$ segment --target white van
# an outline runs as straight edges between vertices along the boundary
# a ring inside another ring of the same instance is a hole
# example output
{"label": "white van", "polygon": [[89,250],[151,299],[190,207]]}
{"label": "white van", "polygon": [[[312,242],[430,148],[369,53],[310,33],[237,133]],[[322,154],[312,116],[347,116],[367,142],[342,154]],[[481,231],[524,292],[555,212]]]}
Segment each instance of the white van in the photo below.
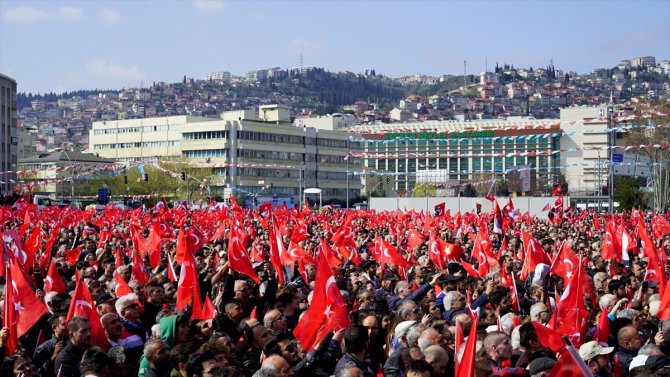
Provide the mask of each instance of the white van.
{"label": "white van", "polygon": [[32,203],[37,205],[38,209],[42,209],[45,207],[50,206],[53,204],[53,200],[48,196],[42,195],[35,195],[34,194]]}

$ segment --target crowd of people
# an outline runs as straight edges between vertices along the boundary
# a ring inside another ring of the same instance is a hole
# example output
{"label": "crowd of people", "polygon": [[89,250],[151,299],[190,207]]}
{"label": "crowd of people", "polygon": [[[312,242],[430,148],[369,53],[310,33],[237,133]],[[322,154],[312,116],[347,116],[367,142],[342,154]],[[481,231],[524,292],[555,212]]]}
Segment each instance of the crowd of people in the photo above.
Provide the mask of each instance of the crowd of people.
{"label": "crowd of people", "polygon": [[85,211],[57,207],[40,210],[22,201],[0,208],[4,272],[0,338],[1,376],[196,377],[322,377],[555,376],[670,376],[669,298],[665,296],[667,251],[670,246],[670,230],[666,215],[636,211],[612,214],[573,210],[545,219],[516,212],[483,214],[472,212],[435,216],[426,212],[320,211],[281,208],[244,211],[233,202],[231,208],[189,210],[158,205],[152,209]]}

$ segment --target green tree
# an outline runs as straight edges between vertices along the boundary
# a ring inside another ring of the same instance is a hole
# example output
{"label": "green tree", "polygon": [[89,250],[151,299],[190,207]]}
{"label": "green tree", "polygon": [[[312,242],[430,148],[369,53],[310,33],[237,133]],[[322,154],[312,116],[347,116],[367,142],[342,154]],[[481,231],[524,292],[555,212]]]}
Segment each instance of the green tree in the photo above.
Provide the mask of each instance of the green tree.
{"label": "green tree", "polygon": [[415,197],[434,197],[436,193],[437,189],[436,185],[431,183],[416,183],[414,187],[412,196]]}
{"label": "green tree", "polygon": [[629,210],[635,207],[639,209],[643,209],[646,208],[646,201],[641,190],[644,178],[638,178],[622,176],[617,176],[615,179],[615,196],[620,205],[619,210]]}
{"label": "green tree", "polygon": [[466,197],[476,197],[477,195],[477,193],[475,189],[472,184],[468,183],[464,188],[462,192],[461,196]]}

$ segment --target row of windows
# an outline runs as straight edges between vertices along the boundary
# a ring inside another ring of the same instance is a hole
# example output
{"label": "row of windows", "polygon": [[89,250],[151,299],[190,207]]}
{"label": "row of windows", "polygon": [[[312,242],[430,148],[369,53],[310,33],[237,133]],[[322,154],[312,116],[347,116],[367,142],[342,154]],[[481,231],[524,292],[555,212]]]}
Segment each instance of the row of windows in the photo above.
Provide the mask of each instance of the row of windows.
{"label": "row of windows", "polygon": [[237,149],[237,155],[238,157],[258,159],[286,160],[293,161],[303,161],[303,154],[301,153],[282,152],[272,151],[255,150],[247,149]]}
{"label": "row of windows", "polygon": [[178,131],[181,129],[181,125],[176,124],[172,125],[162,125],[148,126],[126,127],[120,128],[98,129],[93,130],[94,135],[117,134],[130,133],[153,132]]}
{"label": "row of windows", "polygon": [[[269,196],[274,194],[281,195],[297,196],[299,192],[299,188],[289,187],[282,187],[274,186],[270,193],[268,190],[263,191],[261,195]],[[254,186],[239,186],[238,188],[246,192],[253,194],[259,192],[262,187]]]}
{"label": "row of windows", "polygon": [[[345,140],[327,139],[319,138],[316,145],[328,147],[343,148],[347,148],[349,143]],[[354,147],[350,145],[349,145],[349,147]]]}
{"label": "row of windows", "polygon": [[206,132],[199,132],[183,133],[181,137],[185,140],[190,140],[211,139],[224,139],[228,138],[229,132],[227,131],[208,131]]}
{"label": "row of windows", "polygon": [[283,169],[272,169],[252,168],[237,168],[237,174],[241,176],[249,176],[266,177],[289,178],[299,178],[300,174],[300,170],[298,169],[289,170]]}
{"label": "row of windows", "polygon": [[103,144],[95,144],[94,147],[95,150],[115,149],[140,148],[161,147],[173,147],[180,146],[180,141],[154,141],[152,142],[145,142],[125,143]]}
{"label": "row of windows", "polygon": [[223,157],[227,157],[227,149],[208,149],[206,150],[188,150],[182,152],[184,157],[189,158],[202,158]]}
{"label": "row of windows", "polygon": [[[492,166],[497,170],[507,169],[518,166],[533,166],[548,167],[550,159],[549,156],[539,156],[537,157],[508,157],[502,158],[498,157],[474,158],[424,159],[390,159],[368,160],[367,166],[371,168],[387,171],[416,171],[440,169],[445,169],[453,172],[468,171],[471,163],[473,171],[490,171]],[[557,165],[557,160],[554,158],[553,165]]]}
{"label": "row of windows", "polygon": [[557,137],[541,137],[530,139],[517,139],[515,138],[509,139],[503,137],[496,139],[473,139],[431,140],[419,139],[413,140],[381,141],[377,143],[366,143],[366,147],[370,148],[388,146],[392,147],[403,146],[429,146],[433,145],[442,146],[450,146],[476,144],[490,145],[495,144],[504,144],[508,145],[513,144],[517,144],[521,145],[525,144],[546,143],[559,138]]}
{"label": "row of windows", "polygon": [[319,171],[318,174],[318,179],[333,180],[338,180],[345,181],[347,178],[347,173],[345,172],[329,172]]}
{"label": "row of windows", "polygon": [[237,135],[238,139],[279,143],[299,144],[303,144],[305,139],[304,137],[272,133],[257,132],[247,131],[238,131]]}

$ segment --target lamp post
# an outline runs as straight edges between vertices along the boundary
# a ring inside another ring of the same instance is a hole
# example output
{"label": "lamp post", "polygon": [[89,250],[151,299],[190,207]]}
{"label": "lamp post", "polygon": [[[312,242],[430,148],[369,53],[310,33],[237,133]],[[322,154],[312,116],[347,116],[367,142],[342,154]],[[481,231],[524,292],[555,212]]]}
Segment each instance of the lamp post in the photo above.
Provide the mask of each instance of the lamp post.
{"label": "lamp post", "polygon": [[75,183],[74,172],[74,168],[73,164],[77,164],[76,163],[81,152],[81,148],[76,155],[73,162],[70,157],[68,152],[64,149],[64,153],[68,160],[71,171],[71,198],[74,198],[74,189]]}

